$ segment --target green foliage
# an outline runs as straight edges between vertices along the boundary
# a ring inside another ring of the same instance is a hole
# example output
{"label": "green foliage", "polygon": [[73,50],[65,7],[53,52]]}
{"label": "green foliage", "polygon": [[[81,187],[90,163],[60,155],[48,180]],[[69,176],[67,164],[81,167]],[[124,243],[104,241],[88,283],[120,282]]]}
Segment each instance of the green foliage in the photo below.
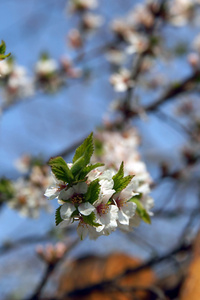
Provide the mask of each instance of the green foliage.
{"label": "green foliage", "polygon": [[102,155],[104,151],[103,144],[100,140],[96,139],[94,139],[95,150],[95,154],[98,156],[101,156]]}
{"label": "green foliage", "polygon": [[6,45],[4,41],[2,39],[0,46],[0,60],[2,60],[10,56],[11,54],[12,53],[5,54],[6,50]]}
{"label": "green foliage", "polygon": [[94,212],[93,212],[88,216],[82,216],[83,219],[85,223],[89,224],[88,225],[96,227],[101,226],[101,224],[95,222],[96,217],[95,216]]}
{"label": "green foliage", "polygon": [[14,195],[14,188],[12,184],[9,180],[5,178],[1,178],[0,181],[0,203],[6,201],[7,201],[13,197]]}
{"label": "green foliage", "polygon": [[99,195],[100,189],[100,185],[98,179],[97,179],[93,181],[92,181],[89,186],[86,194],[85,195],[85,200],[91,203],[92,204],[97,200]]}
{"label": "green foliage", "polygon": [[50,159],[48,164],[51,166],[52,171],[57,179],[70,184],[73,182],[74,178],[71,171],[66,163],[63,158],[59,156],[59,157],[52,158]]}
{"label": "green foliage", "polygon": [[93,134],[92,132],[76,150],[73,160],[73,164],[70,170],[68,166],[62,157],[58,157],[52,158],[49,160],[49,164],[51,167],[52,171],[56,177],[58,179],[70,184],[77,183],[77,182],[85,180],[85,178],[90,171],[96,168],[105,165],[101,163],[97,163],[93,165],[88,165],[90,162],[90,160],[94,150],[93,139]]}
{"label": "green foliage", "polygon": [[55,220],[56,226],[60,224],[63,220],[61,217],[60,212],[61,206],[57,208],[55,214]]}
{"label": "green foliage", "polygon": [[94,150],[93,139],[93,134],[92,132],[76,150],[75,154],[73,158],[73,165],[71,169],[71,171],[76,180],[80,180],[84,179],[87,174],[93,169],[100,165],[95,164],[97,165],[94,168],[91,164],[91,166],[86,167],[90,162],[90,160]]}
{"label": "green foliage", "polygon": [[132,197],[129,201],[134,202],[137,206],[137,207],[136,211],[143,221],[148,224],[151,224],[151,220],[149,215],[141,202],[138,198],[138,196],[136,196]]}
{"label": "green foliage", "polygon": [[130,182],[134,176],[133,175],[129,175],[125,177],[124,176],[124,166],[123,162],[122,162],[119,169],[118,173],[113,176],[114,185],[113,189],[115,189],[116,193],[120,192],[121,191],[127,187],[127,186]]}
{"label": "green foliage", "polygon": [[89,164],[91,156],[92,156],[94,150],[93,139],[93,133],[91,133],[84,141],[76,150],[75,154],[73,158],[73,163],[75,163],[79,158],[84,157],[85,161],[85,167],[88,163]]}

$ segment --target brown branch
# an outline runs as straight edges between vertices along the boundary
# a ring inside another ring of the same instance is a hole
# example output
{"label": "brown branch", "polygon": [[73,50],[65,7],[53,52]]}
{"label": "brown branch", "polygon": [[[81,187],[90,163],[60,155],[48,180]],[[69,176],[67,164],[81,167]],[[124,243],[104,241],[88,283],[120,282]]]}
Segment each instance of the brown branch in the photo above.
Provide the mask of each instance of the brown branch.
{"label": "brown branch", "polygon": [[200,75],[200,71],[199,70],[194,73],[181,82],[177,83],[175,86],[173,85],[159,98],[151,104],[145,106],[142,108],[146,111],[150,111],[148,112],[154,111],[161,105],[172,99],[172,98],[177,96],[185,92],[189,91],[193,89],[196,81],[198,80]]}

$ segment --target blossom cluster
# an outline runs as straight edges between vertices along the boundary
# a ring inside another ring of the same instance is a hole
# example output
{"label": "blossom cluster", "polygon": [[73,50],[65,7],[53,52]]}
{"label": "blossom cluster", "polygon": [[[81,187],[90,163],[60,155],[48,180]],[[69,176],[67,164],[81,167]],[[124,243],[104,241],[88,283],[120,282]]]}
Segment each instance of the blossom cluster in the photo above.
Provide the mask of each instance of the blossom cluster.
{"label": "blossom cluster", "polygon": [[52,212],[52,209],[46,198],[43,192],[48,185],[51,184],[52,180],[51,176],[49,174],[48,166],[38,166],[36,165],[31,168],[31,172],[28,177],[30,178],[25,178],[21,177],[11,183],[12,185],[12,193],[7,201],[7,205],[11,208],[18,211],[21,216],[26,217],[33,218],[37,218],[41,209],[43,209],[48,212]]}
{"label": "blossom cluster", "polygon": [[64,85],[66,78],[77,78],[81,76],[81,71],[73,67],[73,63],[70,59],[66,57],[62,57],[58,63],[55,59],[50,58],[47,54],[42,54],[36,63],[34,69],[34,75],[32,76],[28,74],[27,69],[23,66],[16,64],[12,57],[5,60],[1,61],[0,66],[0,82],[3,89],[3,100],[2,106],[5,107],[15,101],[21,99],[25,99],[30,97],[34,95],[37,89],[42,89],[46,91],[51,92],[56,91],[60,86]]}
{"label": "blossom cluster", "polygon": [[60,157],[50,159],[49,164],[51,167],[55,183],[46,190],[45,195],[51,200],[56,198],[60,205],[56,211],[56,225],[63,227],[67,226],[76,221],[78,221],[77,232],[81,239],[84,239],[88,234],[90,239],[95,239],[102,235],[108,235],[119,227],[124,230],[131,231],[133,227],[138,225],[138,220],[143,219],[145,222],[150,223],[150,217],[141,200],[142,194],[142,188],[139,192],[139,184],[137,179],[132,175],[124,175],[124,163],[122,162],[117,173],[113,168],[105,169],[102,163],[90,164],[91,157],[93,152],[93,136],[91,133],[81,146],[78,147],[75,153],[72,164],[68,164]]}
{"label": "blossom cluster", "polygon": [[[150,184],[153,182],[148,172],[145,164],[142,160],[138,151],[138,147],[140,143],[140,138],[136,129],[130,125],[120,130],[112,129],[108,129],[98,130],[95,135],[95,143],[97,146],[92,161],[97,161],[104,162],[106,166],[115,170],[116,171],[119,167],[122,160],[124,163],[124,175],[134,175],[133,179],[135,183],[135,192],[140,195],[140,201],[150,216],[152,215],[151,209],[152,209],[154,205],[154,201],[152,197],[150,197]],[[140,219],[135,216],[135,222],[140,222]]]}

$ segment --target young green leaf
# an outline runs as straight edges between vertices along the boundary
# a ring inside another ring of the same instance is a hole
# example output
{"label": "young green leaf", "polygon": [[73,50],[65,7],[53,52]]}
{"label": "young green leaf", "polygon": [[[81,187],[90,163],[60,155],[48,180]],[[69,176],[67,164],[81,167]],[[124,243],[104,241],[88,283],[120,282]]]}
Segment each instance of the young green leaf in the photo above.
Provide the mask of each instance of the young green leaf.
{"label": "young green leaf", "polygon": [[51,166],[52,171],[57,179],[70,184],[71,183],[73,182],[74,178],[72,173],[68,166],[62,157],[55,157],[50,159],[48,164]]}
{"label": "young green leaf", "polygon": [[10,180],[9,180],[5,178],[1,178],[0,181],[0,202],[2,202],[10,200],[14,195],[14,188]]}
{"label": "young green leaf", "polygon": [[114,188],[116,192],[117,193],[121,191],[127,187],[127,186],[131,181],[134,176],[135,175],[129,175],[125,177],[120,179],[115,183]]}
{"label": "young green leaf", "polygon": [[116,193],[121,191],[127,187],[127,186],[130,182],[134,176],[133,175],[129,175],[125,177],[124,176],[124,166],[123,161],[120,166],[119,170],[113,177],[114,185],[113,189],[117,192]]}
{"label": "young green leaf", "polygon": [[114,180],[114,183],[118,181],[118,179],[120,179],[124,177],[124,163],[122,162],[118,171],[113,177],[112,179]]}
{"label": "young green leaf", "polygon": [[6,45],[4,41],[2,39],[0,46],[0,54],[4,54],[6,50]]}
{"label": "young green leaf", "polygon": [[71,171],[75,179],[76,177],[76,180],[78,176],[81,171],[85,166],[85,157],[83,156],[81,157],[75,161],[75,162],[72,166]]}
{"label": "young green leaf", "polygon": [[95,216],[94,212],[93,212],[88,216],[82,216],[83,219],[85,223],[89,224],[88,225],[96,227],[101,226],[101,224],[95,222],[96,217]]}
{"label": "young green leaf", "polygon": [[76,150],[75,154],[73,158],[73,163],[75,163],[81,156],[85,157],[85,161],[86,165],[89,164],[91,156],[92,156],[94,150],[93,139],[93,133],[91,133],[84,141]]}
{"label": "young green leaf", "polygon": [[140,200],[137,199],[137,196],[132,197],[129,201],[134,202],[137,206],[137,207],[136,211],[143,221],[148,224],[151,224],[151,220],[149,215],[143,205]]}
{"label": "young green leaf", "polygon": [[97,179],[93,181],[92,181],[89,186],[86,194],[85,195],[85,200],[91,203],[92,204],[97,200],[99,195],[100,189],[100,185],[98,179]]}
{"label": "young green leaf", "polygon": [[63,220],[60,215],[60,210],[62,206],[60,206],[56,209],[55,216],[55,220],[56,226],[62,222]]}
{"label": "young green leaf", "polygon": [[6,45],[4,41],[2,39],[0,46],[0,60],[2,60],[10,56],[11,54],[12,53],[6,54],[5,53],[6,49]]}

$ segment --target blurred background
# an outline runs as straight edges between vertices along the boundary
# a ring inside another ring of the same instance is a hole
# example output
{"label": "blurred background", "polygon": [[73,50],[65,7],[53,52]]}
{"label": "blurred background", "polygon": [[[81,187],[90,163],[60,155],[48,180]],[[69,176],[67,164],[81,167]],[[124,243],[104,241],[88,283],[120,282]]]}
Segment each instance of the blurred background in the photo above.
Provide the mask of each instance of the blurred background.
{"label": "blurred background", "polygon": [[[20,213],[19,205],[9,205],[9,192],[0,192],[0,216],[1,220],[0,241],[0,291],[2,299],[61,299],[52,296],[68,290],[71,283],[72,290],[80,287],[72,282],[66,287],[61,281],[80,280],[74,270],[80,269],[84,273],[91,274],[93,268],[102,276],[97,280],[110,279],[128,268],[147,263],[142,274],[134,273],[136,279],[131,278],[129,282],[149,287],[134,297],[122,290],[111,299],[185,299],[184,285],[193,256],[193,245],[199,229],[199,142],[200,138],[199,89],[199,62],[200,40],[198,44],[199,25],[199,1],[142,1],[116,0],[82,1],[84,7],[78,6],[79,1],[31,0],[8,0],[0,3],[0,38],[6,42],[7,52],[12,52],[11,57],[0,63],[1,82],[0,97],[1,112],[0,121],[0,174],[2,186],[7,187],[2,180],[6,180],[18,190],[27,188],[18,178],[29,181],[32,166],[45,164],[51,156],[62,155],[67,162],[71,161],[75,149],[91,131],[96,132],[98,127],[117,122],[126,123],[137,130],[140,141],[137,147],[139,158],[145,165],[145,172],[149,173],[150,194],[154,201],[152,225],[143,223],[131,233],[125,233],[118,230],[109,236],[102,236],[96,241],[86,239],[73,245],[67,256],[67,264],[64,260],[42,288],[42,293],[31,298],[44,276],[47,263],[36,251],[37,246],[62,241],[72,245],[77,234],[74,228],[64,231],[54,226],[54,214],[58,201],[49,201],[41,205],[41,209],[33,218],[25,212]],[[119,87],[111,75],[118,74],[125,68],[131,72]],[[83,24],[83,18],[86,13],[96,14],[96,18]],[[130,38],[126,27],[132,27],[135,36]],[[132,86],[127,85],[132,76],[134,91],[128,96]],[[104,299],[105,294],[95,295],[95,299]],[[82,299],[79,294],[66,299]],[[130,98],[127,107],[125,103],[126,97]],[[119,18],[122,24],[114,24]],[[46,65],[41,65],[41,61],[47,61]],[[119,270],[115,270],[116,265],[120,265]],[[1,65],[6,62],[10,67]],[[86,299],[93,299],[86,295]]]}

